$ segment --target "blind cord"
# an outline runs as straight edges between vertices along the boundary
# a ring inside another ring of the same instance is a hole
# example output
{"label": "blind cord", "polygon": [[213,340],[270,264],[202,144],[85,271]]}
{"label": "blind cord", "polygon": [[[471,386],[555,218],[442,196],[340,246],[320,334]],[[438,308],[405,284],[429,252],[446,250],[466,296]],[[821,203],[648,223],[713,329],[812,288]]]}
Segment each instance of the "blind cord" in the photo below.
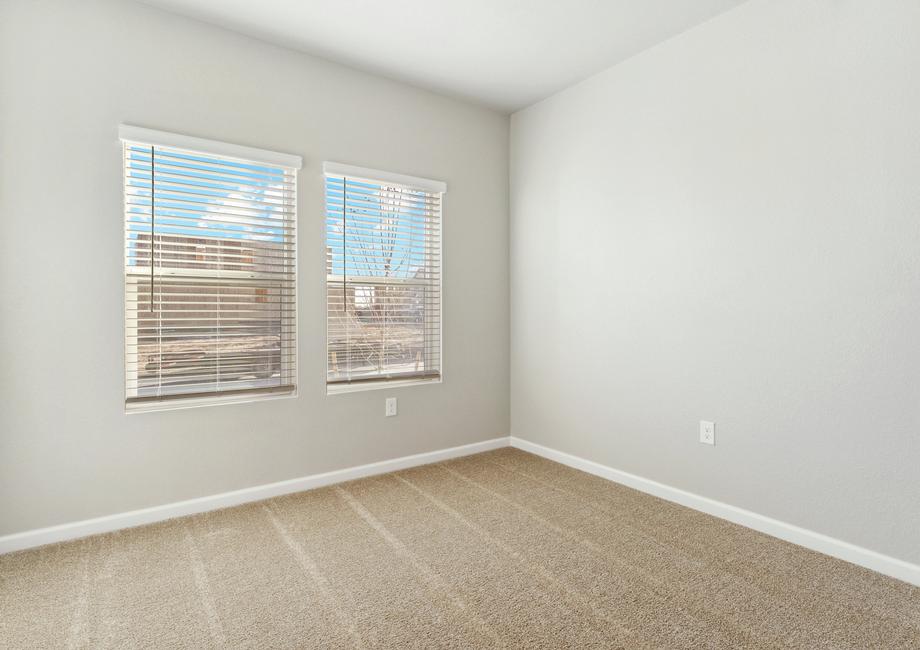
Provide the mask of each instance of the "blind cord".
{"label": "blind cord", "polygon": [[151,157],[151,218],[150,241],[150,305],[151,313],[157,315],[157,396],[162,394],[162,358],[163,354],[162,345],[162,323],[160,310],[154,308],[155,292],[155,224],[156,194],[156,171],[155,148],[152,144],[150,149]]}
{"label": "blind cord", "polygon": [[343,247],[343,313],[345,325],[346,343],[345,355],[346,361],[346,375],[350,380],[351,354],[349,336],[349,317],[347,309],[347,239],[346,216],[347,192],[347,178],[343,176],[343,196],[342,219],[343,227],[342,231]]}
{"label": "blind cord", "polygon": [[155,164],[155,149],[152,145],[150,149],[151,157],[151,216],[150,239],[150,307],[151,314],[155,312],[154,303],[154,284],[155,280],[154,271],[154,263],[155,249],[154,245],[155,235],[155,204],[156,196],[155,175],[156,171]]}

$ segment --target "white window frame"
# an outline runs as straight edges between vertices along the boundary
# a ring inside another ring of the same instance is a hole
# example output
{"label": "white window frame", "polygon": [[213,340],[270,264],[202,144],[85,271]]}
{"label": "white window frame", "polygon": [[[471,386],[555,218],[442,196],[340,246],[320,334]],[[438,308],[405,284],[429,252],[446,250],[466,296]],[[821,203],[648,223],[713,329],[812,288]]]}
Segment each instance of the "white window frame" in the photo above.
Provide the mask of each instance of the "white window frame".
{"label": "white window frame", "polygon": [[[121,142],[174,148],[205,155],[218,156],[292,168],[296,172],[303,168],[303,160],[301,156],[151,129],[121,123],[118,128],[118,135]],[[294,284],[295,288],[293,337],[295,354],[293,372],[294,390],[283,393],[259,392],[185,397],[179,395],[165,397],[161,400],[131,403],[124,401],[129,392],[127,381],[129,374],[125,371],[125,383],[122,397],[126,414],[195,408],[223,404],[234,404],[296,398],[299,392],[299,308],[300,292],[296,290],[299,280],[297,254],[293,261]],[[129,356],[128,308],[126,299],[123,304],[125,316],[122,320],[124,348],[123,367],[127,369]],[[295,186],[293,206],[294,218],[292,224],[296,242],[298,216],[299,176],[295,173]],[[223,275],[238,274],[242,277],[255,277],[256,274],[240,271],[223,271]],[[122,168],[122,187],[123,203],[127,192],[124,182],[125,172]],[[123,212],[122,216],[123,228],[127,229],[128,225]],[[124,286],[127,290],[128,282],[126,273]],[[169,275],[171,271],[163,270],[163,275]],[[209,274],[203,268],[202,275]]]}
{"label": "white window frame", "polygon": [[[377,390],[394,389],[443,383],[445,374],[443,333],[445,316],[443,287],[444,265],[443,241],[444,237],[444,204],[447,187],[447,182],[341,163],[326,161],[323,165],[323,179],[327,176],[339,176],[376,183],[390,183],[428,192],[441,194],[439,225],[440,233],[437,250],[439,257],[439,275],[438,282],[439,302],[438,343],[439,373],[437,378],[397,378],[386,380],[350,383],[328,383],[329,320],[328,315],[328,283],[326,273],[326,237],[325,216],[323,220],[322,254],[323,274],[325,288],[322,295],[326,326],[325,330],[323,376],[327,396]],[[325,191],[323,197],[323,214],[326,214]]]}

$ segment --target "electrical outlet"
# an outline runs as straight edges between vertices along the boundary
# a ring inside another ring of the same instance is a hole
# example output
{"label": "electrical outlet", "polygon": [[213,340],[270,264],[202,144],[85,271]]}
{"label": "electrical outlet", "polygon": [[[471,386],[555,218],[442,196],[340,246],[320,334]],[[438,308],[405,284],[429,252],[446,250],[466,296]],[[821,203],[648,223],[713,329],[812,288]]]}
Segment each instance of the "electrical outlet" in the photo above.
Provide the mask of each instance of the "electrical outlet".
{"label": "electrical outlet", "polygon": [[387,398],[385,405],[385,413],[386,417],[396,416],[398,411],[397,410],[397,398]]}
{"label": "electrical outlet", "polygon": [[715,426],[714,422],[706,421],[700,421],[699,438],[700,443],[711,445],[715,444],[714,440]]}

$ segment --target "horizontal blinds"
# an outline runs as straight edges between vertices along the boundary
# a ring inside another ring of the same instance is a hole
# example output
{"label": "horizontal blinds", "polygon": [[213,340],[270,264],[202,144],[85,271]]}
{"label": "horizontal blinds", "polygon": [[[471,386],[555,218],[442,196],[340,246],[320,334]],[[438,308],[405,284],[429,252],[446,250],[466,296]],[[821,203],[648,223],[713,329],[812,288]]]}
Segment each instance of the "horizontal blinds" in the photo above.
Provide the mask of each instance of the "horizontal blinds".
{"label": "horizontal blinds", "polygon": [[326,213],[327,325],[327,384],[414,378],[437,378],[441,374],[441,192],[366,178],[327,173],[325,181]]}
{"label": "horizontal blinds", "polygon": [[295,276],[296,168],[137,142],[124,141],[126,337],[126,399],[128,403],[184,397],[251,392],[282,392],[294,389],[296,355],[295,322],[296,315]]}

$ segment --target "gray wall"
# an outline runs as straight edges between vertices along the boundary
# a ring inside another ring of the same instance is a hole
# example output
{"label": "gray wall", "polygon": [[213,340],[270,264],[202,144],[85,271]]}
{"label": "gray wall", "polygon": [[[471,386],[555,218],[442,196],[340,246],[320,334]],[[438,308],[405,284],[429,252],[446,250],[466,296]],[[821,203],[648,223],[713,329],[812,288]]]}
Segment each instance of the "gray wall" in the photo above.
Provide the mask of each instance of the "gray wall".
{"label": "gray wall", "polygon": [[[513,116],[511,165],[512,429],[514,435],[914,562],[920,561],[920,119],[920,4],[913,0],[755,0]],[[697,443],[700,419],[717,421],[715,448]]]}
{"label": "gray wall", "polygon": [[[508,117],[374,77],[129,2],[5,1],[0,9],[0,324],[0,535],[189,498],[507,435],[509,431],[507,147]],[[123,230],[120,147],[116,129],[120,122],[304,155],[299,201],[300,394],[298,398],[126,416],[123,411]],[[447,181],[444,221],[444,384],[327,397],[325,395],[324,233],[321,165],[327,159]],[[399,396],[400,416],[384,419],[384,397]]]}

